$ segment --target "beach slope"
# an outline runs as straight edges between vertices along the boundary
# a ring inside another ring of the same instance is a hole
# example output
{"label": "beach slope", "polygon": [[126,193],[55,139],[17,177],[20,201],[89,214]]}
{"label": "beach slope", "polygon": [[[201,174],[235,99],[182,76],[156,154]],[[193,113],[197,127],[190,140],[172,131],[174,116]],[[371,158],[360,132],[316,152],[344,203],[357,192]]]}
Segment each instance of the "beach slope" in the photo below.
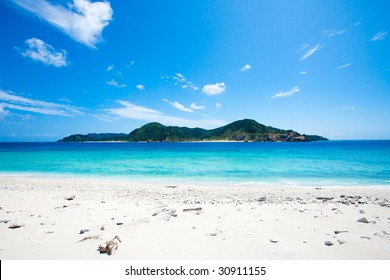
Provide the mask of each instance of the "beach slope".
{"label": "beach slope", "polygon": [[[0,178],[0,259],[100,259],[104,260],[113,259],[390,259],[390,190],[383,188],[357,187],[339,188],[311,188],[275,187],[205,186],[169,185],[116,180],[78,179],[2,174]],[[112,255],[98,253],[98,246],[116,236],[122,241]]]}

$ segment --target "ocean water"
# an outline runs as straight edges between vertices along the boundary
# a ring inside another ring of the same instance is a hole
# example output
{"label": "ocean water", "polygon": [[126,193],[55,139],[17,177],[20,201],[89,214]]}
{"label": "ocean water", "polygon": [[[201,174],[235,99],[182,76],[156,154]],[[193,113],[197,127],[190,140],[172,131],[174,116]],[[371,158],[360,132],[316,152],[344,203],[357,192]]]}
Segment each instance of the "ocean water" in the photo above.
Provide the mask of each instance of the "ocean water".
{"label": "ocean water", "polygon": [[140,180],[160,180],[167,182],[185,181],[202,184],[207,182],[241,184],[338,186],[354,186],[365,185],[390,187],[390,141],[328,141],[326,142],[292,143],[0,143],[0,173],[9,173],[48,174],[56,176],[66,176],[101,177]]}

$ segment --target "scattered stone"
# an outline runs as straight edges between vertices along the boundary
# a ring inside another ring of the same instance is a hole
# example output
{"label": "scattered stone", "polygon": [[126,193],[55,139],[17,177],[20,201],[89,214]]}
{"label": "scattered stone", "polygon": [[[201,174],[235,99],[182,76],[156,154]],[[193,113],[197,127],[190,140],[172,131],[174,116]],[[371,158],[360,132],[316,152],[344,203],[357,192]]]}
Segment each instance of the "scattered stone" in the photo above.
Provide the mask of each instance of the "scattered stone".
{"label": "scattered stone", "polygon": [[101,201],[101,203],[107,203],[105,201]]}
{"label": "scattered stone", "polygon": [[341,231],[337,230],[333,232],[336,234],[344,233],[348,233],[348,231],[343,230]]}
{"label": "scattered stone", "polygon": [[266,200],[266,196],[264,196],[259,198],[256,200],[259,202],[265,202]]}
{"label": "scattered stone", "polygon": [[12,220],[0,220],[0,223],[7,223],[11,221]]}
{"label": "scattered stone", "polygon": [[81,229],[79,234],[83,234],[89,231],[89,229]]}
{"label": "scattered stone", "polygon": [[99,229],[103,231],[105,230],[105,227],[103,226]]}
{"label": "scattered stone", "polygon": [[24,225],[26,224],[22,221],[16,220],[10,224],[9,228],[12,229],[16,229],[22,227],[26,226]]}
{"label": "scattered stone", "polygon": [[70,201],[75,199],[75,195],[70,196],[66,197],[63,199]]}
{"label": "scattered stone", "polygon": [[44,233],[49,234],[51,234],[55,232],[53,231],[47,231]]}
{"label": "scattered stone", "polygon": [[390,207],[390,202],[385,201],[383,202],[378,203],[380,206],[385,207]]}
{"label": "scattered stone", "polygon": [[210,233],[209,235],[214,237],[217,236],[217,233]]}
{"label": "scattered stone", "polygon": [[160,211],[153,213],[152,216],[157,216],[157,215],[161,216],[162,219],[166,221],[169,221],[171,217],[177,217],[177,214],[176,209],[172,208],[165,208]]}
{"label": "scattered stone", "polygon": [[372,238],[367,236],[362,236],[359,238],[370,240]]}
{"label": "scattered stone", "polygon": [[356,201],[360,204],[367,204],[367,201],[365,199],[361,198]]}
{"label": "scattered stone", "polygon": [[365,223],[369,223],[369,220],[368,222],[367,218],[364,217],[359,219],[358,218],[357,222]]}
{"label": "scattered stone", "polygon": [[279,241],[279,239],[277,238],[269,238],[270,242],[274,243],[278,243]]}
{"label": "scattered stone", "polygon": [[307,240],[303,240],[303,243],[309,243],[309,241]]}
{"label": "scattered stone", "polygon": [[169,188],[178,188],[178,186],[172,185],[173,186],[169,185],[164,187]]}
{"label": "scattered stone", "polygon": [[333,246],[334,244],[330,241],[325,241],[325,245],[328,246]]}
{"label": "scattered stone", "polygon": [[338,243],[341,245],[345,243],[346,243],[346,241],[342,239],[337,239]]}
{"label": "scattered stone", "polygon": [[365,212],[362,208],[361,210],[359,210],[360,215],[361,214],[365,214]]}
{"label": "scattered stone", "polygon": [[124,224],[121,222],[117,222],[116,225],[119,225],[117,226],[122,225]]}

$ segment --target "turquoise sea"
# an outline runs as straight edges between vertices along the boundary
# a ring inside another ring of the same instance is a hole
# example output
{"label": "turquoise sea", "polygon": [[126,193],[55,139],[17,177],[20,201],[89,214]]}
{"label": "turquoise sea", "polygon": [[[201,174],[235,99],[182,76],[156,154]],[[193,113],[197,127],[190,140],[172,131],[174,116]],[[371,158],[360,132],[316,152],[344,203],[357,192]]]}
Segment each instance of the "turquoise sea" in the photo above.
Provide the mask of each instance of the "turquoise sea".
{"label": "turquoise sea", "polygon": [[390,141],[336,141],[301,143],[0,143],[0,173],[45,174],[67,176],[85,176],[142,180],[162,180],[166,182],[186,181],[200,184],[208,182],[240,184],[291,185],[338,186],[356,186],[361,185],[390,186]]}

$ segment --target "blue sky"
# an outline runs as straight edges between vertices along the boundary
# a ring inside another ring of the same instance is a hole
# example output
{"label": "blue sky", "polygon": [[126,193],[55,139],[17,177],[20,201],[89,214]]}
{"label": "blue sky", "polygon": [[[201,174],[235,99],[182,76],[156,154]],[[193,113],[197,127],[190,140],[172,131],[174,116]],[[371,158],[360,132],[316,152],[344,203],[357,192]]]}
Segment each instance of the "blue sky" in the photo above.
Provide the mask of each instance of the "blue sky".
{"label": "blue sky", "polygon": [[223,1],[178,0],[168,1],[131,0],[127,1],[50,0],[0,0],[0,141],[53,141],[70,134],[94,132],[128,132],[148,122],[157,121],[167,125],[212,128],[243,118],[252,118],[265,125],[294,130],[302,133],[323,135],[331,139],[390,139],[390,21],[388,17],[390,1],[318,1],[314,0],[284,1],[227,0]]}

